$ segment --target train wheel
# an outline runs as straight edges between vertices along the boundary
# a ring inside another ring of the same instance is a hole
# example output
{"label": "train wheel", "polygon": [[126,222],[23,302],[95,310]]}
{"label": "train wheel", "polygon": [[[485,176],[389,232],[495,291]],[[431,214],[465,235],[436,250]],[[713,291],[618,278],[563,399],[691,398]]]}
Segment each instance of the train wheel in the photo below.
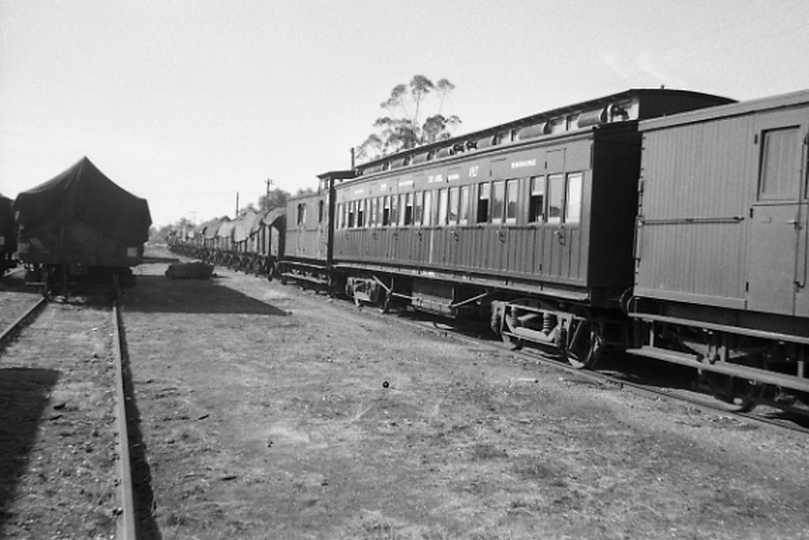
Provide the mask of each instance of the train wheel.
{"label": "train wheel", "polygon": [[756,406],[757,402],[756,400],[763,397],[767,389],[767,385],[734,377],[716,373],[704,373],[703,378],[714,397],[726,403],[733,405],[740,412],[749,412]]}
{"label": "train wheel", "polygon": [[[708,371],[702,371],[701,376],[702,381],[707,384],[709,391],[719,400],[732,405],[740,412],[749,412],[756,406],[758,402],[773,393],[771,385],[755,381]],[[766,354],[757,354],[746,358],[743,364],[747,366],[763,370],[768,370],[768,358]]]}
{"label": "train wheel", "polygon": [[513,350],[520,350],[523,346],[523,341],[514,335],[514,330],[516,327],[516,322],[513,316],[512,308],[506,307],[501,319],[500,324],[501,328],[499,333],[504,344]]}
{"label": "train wheel", "polygon": [[[712,372],[702,372],[702,379],[707,385],[712,395],[721,401],[733,405],[740,412],[749,412],[757,405],[758,401],[764,398],[769,393],[770,385],[749,380]],[[765,368],[763,359],[755,363],[755,367]]]}
{"label": "train wheel", "polygon": [[523,345],[523,341],[505,332],[501,333],[501,338],[504,344],[513,350],[517,350],[522,349]]}
{"label": "train wheel", "polygon": [[600,358],[603,343],[603,339],[598,328],[590,321],[582,319],[578,319],[574,322],[575,327],[572,332],[572,336],[564,352],[564,354],[569,364],[576,369],[590,369],[594,367]]}

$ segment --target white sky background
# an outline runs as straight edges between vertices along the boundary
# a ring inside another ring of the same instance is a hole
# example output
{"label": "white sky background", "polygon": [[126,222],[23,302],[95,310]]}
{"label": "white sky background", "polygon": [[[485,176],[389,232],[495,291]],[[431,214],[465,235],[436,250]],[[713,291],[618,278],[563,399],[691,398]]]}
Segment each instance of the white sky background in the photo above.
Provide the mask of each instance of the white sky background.
{"label": "white sky background", "polygon": [[263,195],[267,178],[288,192],[316,186],[316,174],[350,167],[349,149],[365,140],[393,87],[421,73],[434,81],[447,78],[457,86],[442,112],[459,115],[463,122],[456,135],[626,89],[663,86],[721,94],[741,101],[809,88],[809,2],[805,0],[394,0],[134,0],[0,0],[0,193],[10,197],[49,180],[85,156],[122,188],[148,200],[157,227],[185,217],[199,222],[235,212],[236,192],[243,207]]}

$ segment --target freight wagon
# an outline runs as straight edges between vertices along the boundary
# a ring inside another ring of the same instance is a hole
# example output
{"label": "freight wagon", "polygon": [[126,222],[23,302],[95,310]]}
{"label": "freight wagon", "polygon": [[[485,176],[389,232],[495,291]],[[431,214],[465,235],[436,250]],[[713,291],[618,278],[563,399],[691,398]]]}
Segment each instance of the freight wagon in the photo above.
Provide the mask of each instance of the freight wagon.
{"label": "freight wagon", "polygon": [[130,269],[142,261],[144,243],[148,240],[151,219],[147,201],[131,194],[112,182],[85,157],[67,170],[45,183],[17,195],[14,205],[17,217],[18,235],[18,259],[27,266],[27,282],[50,289],[61,287],[64,291],[70,283],[101,280],[127,287],[134,286],[134,277]]}
{"label": "freight wagon", "polygon": [[13,201],[6,197],[0,195],[0,279],[4,275],[7,270],[16,266],[16,226],[13,207]]}
{"label": "freight wagon", "polygon": [[790,399],[784,393],[809,392],[806,365],[809,355],[809,291],[807,285],[809,242],[809,200],[807,182],[809,131],[809,91],[795,93],[642,122],[643,151],[635,258],[634,290],[625,307],[636,323],[636,343],[631,352],[695,367],[706,373],[718,394],[748,403],[767,398]]}

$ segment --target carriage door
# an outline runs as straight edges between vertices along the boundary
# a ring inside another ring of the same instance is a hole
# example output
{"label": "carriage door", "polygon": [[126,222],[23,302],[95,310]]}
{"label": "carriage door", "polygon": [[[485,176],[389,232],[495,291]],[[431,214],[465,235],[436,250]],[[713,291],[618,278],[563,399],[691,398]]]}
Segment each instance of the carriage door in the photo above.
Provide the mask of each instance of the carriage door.
{"label": "carriage door", "polygon": [[807,203],[806,194],[806,138],[809,113],[804,109],[767,115],[759,119],[756,131],[759,151],[758,181],[755,201],[750,211],[751,221],[751,236],[748,281],[748,310],[789,315],[809,315],[809,299],[806,294]]}

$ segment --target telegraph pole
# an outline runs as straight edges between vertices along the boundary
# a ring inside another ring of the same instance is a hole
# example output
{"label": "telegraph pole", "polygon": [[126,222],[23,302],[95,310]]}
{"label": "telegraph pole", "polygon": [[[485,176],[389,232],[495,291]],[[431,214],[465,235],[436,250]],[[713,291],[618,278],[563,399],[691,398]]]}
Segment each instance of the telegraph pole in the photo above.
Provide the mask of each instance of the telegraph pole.
{"label": "telegraph pole", "polygon": [[266,191],[264,205],[264,211],[267,211],[269,208],[269,206],[270,186],[274,183],[272,179],[268,178],[265,182],[266,186]]}

